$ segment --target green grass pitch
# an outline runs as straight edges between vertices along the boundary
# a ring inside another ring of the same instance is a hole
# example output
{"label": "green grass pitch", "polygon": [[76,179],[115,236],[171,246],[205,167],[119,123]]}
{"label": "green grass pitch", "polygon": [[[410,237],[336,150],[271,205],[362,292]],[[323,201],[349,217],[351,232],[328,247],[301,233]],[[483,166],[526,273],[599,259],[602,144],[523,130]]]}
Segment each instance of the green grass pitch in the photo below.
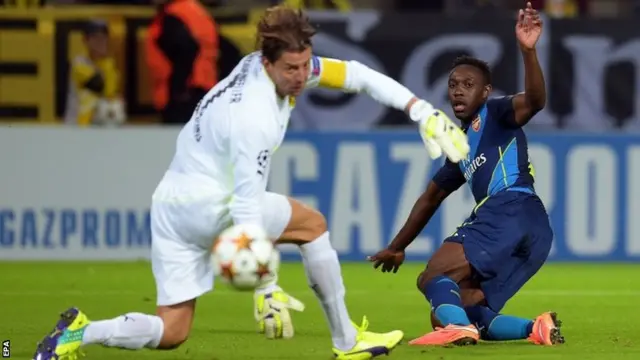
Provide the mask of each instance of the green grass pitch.
{"label": "green grass pitch", "polygon": [[[640,299],[640,265],[588,264],[581,265],[549,264],[508,304],[504,312],[531,318],[543,311],[556,310],[564,324],[562,329],[568,343],[555,347],[538,347],[523,341],[503,343],[481,343],[473,347],[457,348],[426,348],[401,345],[390,355],[389,360],[435,359],[439,360],[470,359],[595,359],[599,360],[640,359],[640,313],[636,304]],[[61,311],[72,305],[78,306],[93,319],[108,318],[132,311],[154,313],[155,289],[149,263],[32,263],[6,262],[0,264],[0,340],[11,340],[12,359],[30,359],[36,343],[53,325]],[[330,338],[321,309],[306,282],[301,264],[288,263],[281,266],[281,286],[306,303],[307,311],[293,314],[297,334],[292,340],[268,341],[255,332],[252,310],[252,294],[236,292],[223,286],[199,300],[195,323],[191,337],[181,348],[170,352],[143,351],[135,353],[128,351],[91,346],[85,349],[87,360],[112,359],[158,360],[169,359],[240,360],[331,359]],[[374,272],[368,263],[345,263],[343,267],[348,304],[353,320],[358,323],[364,314],[370,319],[370,329],[383,331],[403,329],[408,340],[429,331],[429,307],[422,295],[415,289],[415,278],[422,268],[422,264],[405,264],[396,275]]]}

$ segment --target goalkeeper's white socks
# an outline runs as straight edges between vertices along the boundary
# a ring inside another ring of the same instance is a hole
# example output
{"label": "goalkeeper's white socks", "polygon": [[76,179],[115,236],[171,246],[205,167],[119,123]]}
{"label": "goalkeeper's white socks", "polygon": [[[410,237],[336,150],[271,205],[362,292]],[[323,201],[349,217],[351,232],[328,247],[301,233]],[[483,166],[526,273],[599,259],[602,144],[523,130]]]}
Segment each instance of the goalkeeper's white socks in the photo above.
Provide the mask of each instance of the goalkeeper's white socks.
{"label": "goalkeeper's white socks", "polygon": [[357,331],[352,323],[345,304],[345,289],[337,253],[333,248],[329,240],[329,233],[326,232],[317,239],[300,247],[306,274],[310,285],[315,292],[319,299],[330,327],[334,347],[340,350],[345,351],[352,349],[356,343]]}
{"label": "goalkeeper's white socks", "polygon": [[115,347],[134,350],[145,348],[157,348],[162,338],[164,330],[164,325],[162,319],[157,316],[138,313],[130,313],[110,320],[93,321],[86,328],[83,335],[83,344],[101,344],[110,347]]}

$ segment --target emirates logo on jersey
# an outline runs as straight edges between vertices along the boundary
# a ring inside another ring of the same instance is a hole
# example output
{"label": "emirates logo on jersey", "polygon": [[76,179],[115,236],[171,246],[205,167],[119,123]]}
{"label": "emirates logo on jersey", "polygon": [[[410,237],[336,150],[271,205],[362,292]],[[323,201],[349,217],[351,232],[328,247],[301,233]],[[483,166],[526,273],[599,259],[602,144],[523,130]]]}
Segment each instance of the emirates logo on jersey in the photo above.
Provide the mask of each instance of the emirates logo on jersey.
{"label": "emirates logo on jersey", "polygon": [[472,125],[472,129],[476,132],[478,132],[481,126],[481,118],[479,114],[473,121],[471,127]]}
{"label": "emirates logo on jersey", "polygon": [[471,180],[475,172],[487,162],[487,159],[484,153],[482,153],[476,157],[472,160],[468,159],[469,158],[462,160],[462,168],[464,177],[467,181]]}

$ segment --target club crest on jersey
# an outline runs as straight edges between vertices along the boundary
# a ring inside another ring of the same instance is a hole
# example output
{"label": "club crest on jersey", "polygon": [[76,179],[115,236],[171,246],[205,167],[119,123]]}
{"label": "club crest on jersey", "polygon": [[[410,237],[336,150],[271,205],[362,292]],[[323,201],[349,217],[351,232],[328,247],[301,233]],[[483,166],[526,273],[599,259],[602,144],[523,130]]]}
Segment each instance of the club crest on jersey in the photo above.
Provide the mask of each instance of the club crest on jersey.
{"label": "club crest on jersey", "polygon": [[481,118],[479,114],[472,122],[472,129],[476,132],[478,132],[481,126]]}

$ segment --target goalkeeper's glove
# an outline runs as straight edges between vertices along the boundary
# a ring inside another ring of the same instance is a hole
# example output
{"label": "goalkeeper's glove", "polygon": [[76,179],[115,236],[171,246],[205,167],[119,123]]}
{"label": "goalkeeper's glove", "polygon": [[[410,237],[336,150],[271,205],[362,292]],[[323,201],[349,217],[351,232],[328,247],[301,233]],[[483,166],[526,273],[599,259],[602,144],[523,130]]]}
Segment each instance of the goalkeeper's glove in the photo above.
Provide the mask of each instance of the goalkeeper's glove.
{"label": "goalkeeper's glove", "polygon": [[283,338],[288,339],[294,337],[294,328],[289,310],[293,310],[301,312],[305,310],[305,305],[297,299],[286,293],[281,289],[277,289],[268,293],[255,293],[254,298],[254,316],[258,326],[258,331],[265,334],[268,339],[274,339]]}
{"label": "goalkeeper's glove", "polygon": [[422,139],[429,154],[432,159],[437,159],[444,153],[453,163],[457,163],[461,160],[467,158],[470,149],[467,136],[458,125],[453,122],[443,111],[436,109],[429,103],[423,100],[417,100],[411,107],[409,111],[410,118],[414,121],[419,122],[419,131]]}

